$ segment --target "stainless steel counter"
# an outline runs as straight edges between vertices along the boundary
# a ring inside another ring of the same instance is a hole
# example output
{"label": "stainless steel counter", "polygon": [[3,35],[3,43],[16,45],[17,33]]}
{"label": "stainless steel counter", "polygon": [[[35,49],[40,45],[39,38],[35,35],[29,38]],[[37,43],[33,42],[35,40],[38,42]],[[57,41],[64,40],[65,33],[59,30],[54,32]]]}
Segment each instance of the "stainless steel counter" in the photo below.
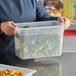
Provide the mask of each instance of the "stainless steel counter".
{"label": "stainless steel counter", "polygon": [[63,52],[76,52],[76,37],[64,37],[63,40]]}
{"label": "stainless steel counter", "polygon": [[38,70],[36,71],[38,72],[33,75],[36,76],[76,76],[76,53],[63,53],[63,55],[59,57],[52,57],[44,58],[36,59],[35,62],[33,62],[22,64],[17,65],[17,66],[26,67],[34,69]]}

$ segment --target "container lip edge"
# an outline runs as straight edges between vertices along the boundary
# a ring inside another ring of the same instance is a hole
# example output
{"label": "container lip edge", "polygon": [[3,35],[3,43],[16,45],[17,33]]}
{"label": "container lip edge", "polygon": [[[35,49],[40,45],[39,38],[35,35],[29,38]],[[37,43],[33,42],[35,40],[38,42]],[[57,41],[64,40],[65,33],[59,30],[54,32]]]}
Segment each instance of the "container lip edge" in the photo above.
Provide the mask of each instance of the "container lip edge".
{"label": "container lip edge", "polygon": [[40,27],[36,27],[32,28],[34,27],[28,28],[17,28],[20,30],[32,29],[40,29],[44,28],[42,29],[51,28],[59,28],[59,27],[63,28],[65,27],[61,25],[57,25],[55,26],[50,26]]}
{"label": "container lip edge", "polygon": [[24,24],[31,23],[38,23],[49,22],[59,22],[56,20],[50,20],[48,21],[39,21],[29,22],[17,23],[15,24],[23,24],[26,23]]}

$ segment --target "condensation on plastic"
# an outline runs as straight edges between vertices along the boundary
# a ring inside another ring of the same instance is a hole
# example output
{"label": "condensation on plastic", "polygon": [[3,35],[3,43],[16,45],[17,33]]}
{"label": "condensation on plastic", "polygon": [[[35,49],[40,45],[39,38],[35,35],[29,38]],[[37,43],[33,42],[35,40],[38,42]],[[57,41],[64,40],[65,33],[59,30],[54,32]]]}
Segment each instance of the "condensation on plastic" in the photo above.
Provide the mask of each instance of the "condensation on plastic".
{"label": "condensation on plastic", "polygon": [[27,59],[36,58],[45,57],[56,56],[60,56],[62,53],[62,45],[63,39],[64,25],[56,21],[44,21],[40,22],[34,22],[24,23],[20,23],[16,24],[20,27],[18,28],[17,29],[15,35],[15,46],[16,50],[15,52],[18,57],[22,59]]}

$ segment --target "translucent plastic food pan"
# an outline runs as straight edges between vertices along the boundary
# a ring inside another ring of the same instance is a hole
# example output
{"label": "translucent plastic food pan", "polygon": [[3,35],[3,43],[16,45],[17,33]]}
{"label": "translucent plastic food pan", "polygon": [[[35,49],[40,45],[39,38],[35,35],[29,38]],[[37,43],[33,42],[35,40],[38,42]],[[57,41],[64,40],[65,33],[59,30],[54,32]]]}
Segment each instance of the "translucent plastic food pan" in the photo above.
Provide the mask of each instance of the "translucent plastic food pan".
{"label": "translucent plastic food pan", "polygon": [[60,56],[62,53],[62,46],[63,36],[64,26],[58,22],[56,21],[44,21],[42,22],[34,22],[24,23],[20,23],[16,24],[20,27],[18,28],[17,29],[15,35],[15,46],[16,50],[15,52],[18,57],[22,59],[27,59],[36,58],[43,57],[56,56]]}
{"label": "translucent plastic food pan", "polygon": [[23,76],[32,76],[36,71],[31,69],[23,68],[19,67],[11,66],[0,64],[0,70],[10,69],[11,70],[15,71],[20,69],[23,73]]}

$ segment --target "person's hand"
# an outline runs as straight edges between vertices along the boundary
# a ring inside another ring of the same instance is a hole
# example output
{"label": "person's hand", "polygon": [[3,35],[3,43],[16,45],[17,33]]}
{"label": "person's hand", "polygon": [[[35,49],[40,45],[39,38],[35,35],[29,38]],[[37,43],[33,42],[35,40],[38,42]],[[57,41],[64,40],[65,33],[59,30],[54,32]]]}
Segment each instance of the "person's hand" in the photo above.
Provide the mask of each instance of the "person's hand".
{"label": "person's hand", "polygon": [[68,18],[64,17],[60,17],[59,16],[58,21],[64,24],[64,29],[68,29],[70,26],[70,20]]}
{"label": "person's hand", "polygon": [[13,35],[15,31],[17,26],[16,25],[14,22],[10,21],[6,22],[1,23],[1,31],[7,35]]}

